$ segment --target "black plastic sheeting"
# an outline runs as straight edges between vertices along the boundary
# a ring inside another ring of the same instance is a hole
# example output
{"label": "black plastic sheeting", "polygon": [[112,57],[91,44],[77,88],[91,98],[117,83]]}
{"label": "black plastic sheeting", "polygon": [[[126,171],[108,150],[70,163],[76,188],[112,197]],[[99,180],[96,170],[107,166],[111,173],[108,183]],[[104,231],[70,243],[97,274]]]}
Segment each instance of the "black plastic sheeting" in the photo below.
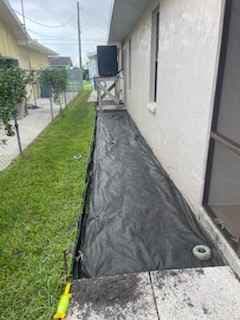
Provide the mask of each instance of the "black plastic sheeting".
{"label": "black plastic sheeting", "polygon": [[[80,258],[75,265],[75,276],[92,277],[166,269],[186,268],[222,265],[223,263],[217,251],[207,239],[198,226],[189,207],[161,166],[146,143],[126,111],[98,112],[95,147],[90,175],[90,182],[86,200],[77,249]],[[193,246],[200,244],[209,245],[213,252],[212,260],[205,262],[201,262],[192,255]]]}

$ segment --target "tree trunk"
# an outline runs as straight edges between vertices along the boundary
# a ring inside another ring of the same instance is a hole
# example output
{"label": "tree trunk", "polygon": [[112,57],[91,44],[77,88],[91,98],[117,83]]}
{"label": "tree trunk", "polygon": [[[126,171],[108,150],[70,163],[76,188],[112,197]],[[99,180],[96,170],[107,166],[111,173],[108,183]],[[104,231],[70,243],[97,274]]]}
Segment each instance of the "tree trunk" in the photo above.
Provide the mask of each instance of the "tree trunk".
{"label": "tree trunk", "polygon": [[49,99],[50,103],[50,108],[51,116],[52,122],[54,119],[53,106],[53,102],[52,89],[50,89],[50,95]]}
{"label": "tree trunk", "polygon": [[62,98],[60,95],[59,100],[60,114],[64,113],[63,112],[62,105],[62,99],[60,98]]}
{"label": "tree trunk", "polygon": [[37,103],[37,99],[35,89],[37,90],[36,84],[32,84],[32,90],[33,94],[34,106],[37,107],[38,106]]}
{"label": "tree trunk", "polygon": [[64,91],[64,98],[65,108],[67,105],[67,100],[66,91]]}
{"label": "tree trunk", "polygon": [[14,118],[16,133],[18,146],[19,148],[19,152],[22,156],[23,153],[21,141],[20,135],[18,121],[17,122],[17,117],[15,114]]}

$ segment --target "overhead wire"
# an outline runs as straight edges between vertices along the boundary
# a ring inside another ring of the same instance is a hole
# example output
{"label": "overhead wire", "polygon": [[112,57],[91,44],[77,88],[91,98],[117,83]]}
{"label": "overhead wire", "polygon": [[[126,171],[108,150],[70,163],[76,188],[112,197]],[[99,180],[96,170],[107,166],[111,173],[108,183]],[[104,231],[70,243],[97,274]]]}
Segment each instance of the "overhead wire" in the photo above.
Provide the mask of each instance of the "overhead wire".
{"label": "overhead wire", "polygon": [[[41,33],[35,31],[28,28],[28,31],[34,35],[35,34],[37,39],[35,40],[39,41],[43,41],[47,44],[58,45],[64,46],[69,45],[77,46],[78,44],[78,40],[74,38],[63,39],[61,34],[59,37],[62,37],[60,38],[59,38],[55,35],[48,35]],[[57,25],[51,25],[45,24],[32,18],[28,16],[25,16],[25,18],[35,24],[45,28],[52,29],[63,28],[72,23],[73,15],[73,13],[70,18],[64,23]],[[82,39],[82,42],[89,45],[97,43],[106,43],[106,39],[101,39],[90,38],[86,39]],[[14,10],[17,14],[23,17],[23,15],[20,11],[16,10]]]}
{"label": "overhead wire", "polygon": [[[78,39],[76,38],[69,38],[63,39],[61,34],[59,37],[53,35],[49,35],[37,32],[29,28],[28,27],[28,31],[33,34],[38,36],[38,39],[41,41],[58,41],[58,40],[62,42],[63,41],[78,41]],[[83,42],[106,42],[106,39],[90,38],[86,38],[88,39],[83,39]],[[61,39],[59,38],[60,36],[61,38]]]}
{"label": "overhead wire", "polygon": [[[73,15],[71,15],[71,16],[65,23],[57,25],[50,25],[44,24],[31,18],[27,16],[25,16],[25,18],[33,23],[37,24],[43,27],[50,28],[62,28],[68,25],[72,22]],[[14,10],[16,13],[22,16],[23,16],[23,14],[17,10]]]}

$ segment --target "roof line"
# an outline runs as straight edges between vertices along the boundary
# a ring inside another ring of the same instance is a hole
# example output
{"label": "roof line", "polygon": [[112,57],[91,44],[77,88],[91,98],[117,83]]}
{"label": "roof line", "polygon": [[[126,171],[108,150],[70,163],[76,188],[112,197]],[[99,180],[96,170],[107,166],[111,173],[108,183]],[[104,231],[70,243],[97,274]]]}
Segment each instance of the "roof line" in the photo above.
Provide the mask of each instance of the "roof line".
{"label": "roof line", "polygon": [[9,19],[12,19],[13,25],[13,27],[15,30],[14,34],[19,45],[21,45],[40,52],[48,54],[52,54],[56,55],[58,54],[54,51],[37,42],[37,41],[32,39],[28,32],[25,29],[22,23],[13,9],[10,4],[8,0],[0,0],[0,5],[2,4],[5,8],[7,12],[9,15]]}
{"label": "roof line", "polygon": [[112,0],[111,11],[110,10],[110,15],[108,23],[108,31],[109,29],[108,34],[108,38],[107,42],[109,45],[110,41],[110,35],[112,27],[113,19],[113,14],[116,3],[116,1],[114,0]]}

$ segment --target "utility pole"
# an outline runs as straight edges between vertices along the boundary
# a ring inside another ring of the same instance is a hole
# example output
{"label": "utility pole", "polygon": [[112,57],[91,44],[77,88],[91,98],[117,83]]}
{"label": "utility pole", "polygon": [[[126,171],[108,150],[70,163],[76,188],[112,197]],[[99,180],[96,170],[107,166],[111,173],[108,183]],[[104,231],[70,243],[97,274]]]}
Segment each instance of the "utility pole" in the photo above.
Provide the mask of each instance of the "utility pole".
{"label": "utility pole", "polygon": [[23,25],[26,32],[26,22],[25,15],[24,4],[24,0],[21,0],[21,9],[22,11]]}
{"label": "utility pole", "polygon": [[[21,0],[21,8],[22,12],[23,26],[25,31],[26,39],[26,44],[28,45],[29,43],[27,29],[26,24],[25,11],[24,4],[24,0]],[[37,99],[36,97],[34,84],[32,82],[32,93],[35,106],[37,106]],[[32,73],[32,66],[30,54],[29,55],[28,50],[27,48],[27,53],[29,68],[30,73]]]}
{"label": "utility pole", "polygon": [[81,34],[81,29],[80,12],[80,4],[78,0],[77,2],[77,16],[78,32],[78,36],[79,52],[79,66],[82,71],[82,51]]}

